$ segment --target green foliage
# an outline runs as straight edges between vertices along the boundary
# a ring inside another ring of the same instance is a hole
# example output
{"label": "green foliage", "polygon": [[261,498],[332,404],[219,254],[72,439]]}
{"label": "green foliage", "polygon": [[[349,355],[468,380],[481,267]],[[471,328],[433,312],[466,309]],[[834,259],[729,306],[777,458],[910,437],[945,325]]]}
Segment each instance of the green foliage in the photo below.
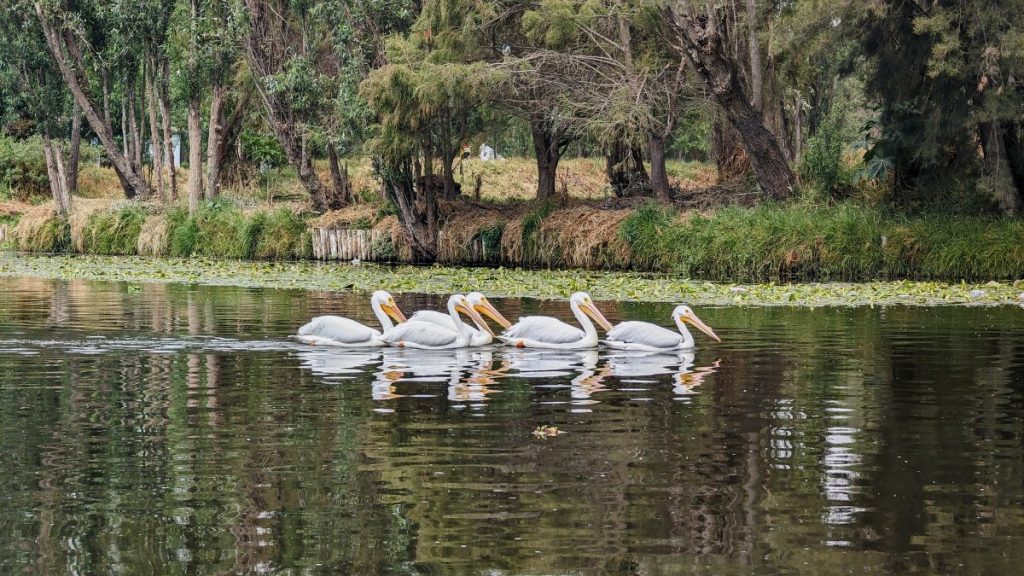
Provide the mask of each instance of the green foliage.
{"label": "green foliage", "polygon": [[0,193],[6,193],[20,200],[26,200],[33,196],[50,195],[48,175],[41,140],[38,136],[25,140],[16,140],[0,135]]}
{"label": "green foliage", "polygon": [[655,202],[648,202],[643,205],[620,224],[619,237],[630,246],[632,265],[639,269],[658,270],[669,269],[672,265],[671,240],[677,216],[675,210]]}
{"label": "green foliage", "polygon": [[303,217],[285,206],[267,213],[263,225],[263,231],[256,245],[256,251],[250,256],[255,258],[280,260],[309,258],[312,254],[312,243]]}
{"label": "green foliage", "polygon": [[283,149],[277,139],[271,134],[246,129],[241,135],[241,142],[244,157],[257,166],[265,165],[269,168],[278,168],[283,166],[288,162]]}
{"label": "green foliage", "polygon": [[977,279],[1018,277],[1024,273],[1024,222],[1008,219],[938,215],[907,218],[845,203],[826,208],[786,207],[767,205],[756,208],[727,208],[709,217],[695,216],[680,221],[671,210],[648,204],[623,222],[619,232],[630,247],[632,264],[637,268],[670,271],[692,277],[736,281],[815,280],[868,280],[882,278],[922,278]]}
{"label": "green foliage", "polygon": [[828,198],[833,196],[839,183],[839,179],[843,161],[843,143],[838,121],[830,118],[808,141],[806,151],[802,159],[799,171],[802,179],[806,182],[815,185],[821,195]]}
{"label": "green foliage", "polygon": [[382,234],[373,239],[371,246],[371,253],[375,261],[382,262],[392,262],[398,260],[398,253],[394,245],[393,240],[390,235]]}
{"label": "green foliage", "polygon": [[123,207],[95,212],[89,216],[83,231],[82,244],[85,253],[111,255],[131,255],[136,253],[140,233],[147,214],[138,204],[130,204]]}
{"label": "green foliage", "polygon": [[545,201],[535,208],[523,218],[522,229],[522,251],[524,264],[529,263],[536,259],[541,248],[540,240],[538,237],[542,220],[551,214],[554,208],[553,202]]}
{"label": "green foliage", "polygon": [[481,241],[483,250],[485,254],[494,255],[500,255],[501,247],[501,242],[505,227],[504,223],[500,223],[480,231],[479,237]]}
{"label": "green foliage", "polygon": [[202,256],[222,258],[279,260],[309,258],[312,253],[312,245],[304,218],[285,206],[271,211],[244,212],[227,202],[212,202],[204,205],[196,214],[189,216],[184,208],[176,208],[168,212],[169,255],[181,257]]}

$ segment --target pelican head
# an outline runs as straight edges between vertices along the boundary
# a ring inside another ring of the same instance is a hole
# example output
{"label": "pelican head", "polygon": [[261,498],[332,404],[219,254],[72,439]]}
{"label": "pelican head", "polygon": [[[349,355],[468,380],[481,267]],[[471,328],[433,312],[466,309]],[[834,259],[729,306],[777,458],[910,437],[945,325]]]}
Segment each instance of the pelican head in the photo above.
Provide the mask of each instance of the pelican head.
{"label": "pelican head", "polygon": [[588,316],[607,332],[612,329],[612,325],[596,307],[593,302],[589,294],[585,292],[575,292],[570,298],[570,306],[578,309]]}
{"label": "pelican head", "polygon": [[507,329],[512,325],[489,301],[485,295],[479,292],[472,292],[467,295],[467,298],[474,309],[481,314],[489,317],[505,329]]}
{"label": "pelican head", "polygon": [[697,317],[690,307],[683,305],[679,305],[673,311],[672,318],[681,328],[683,323],[688,323],[718,342],[721,342],[721,340],[710,327]]}
{"label": "pelican head", "polygon": [[[449,299],[449,311],[453,310],[457,313],[462,313],[469,317],[479,328],[485,330],[493,336],[493,332],[474,307],[467,296],[460,294],[453,294]],[[462,325],[457,323],[456,326]]]}
{"label": "pelican head", "polygon": [[378,290],[373,293],[371,300],[371,307],[378,308],[397,322],[401,323],[406,322],[406,318],[395,302],[393,297],[388,291]]}

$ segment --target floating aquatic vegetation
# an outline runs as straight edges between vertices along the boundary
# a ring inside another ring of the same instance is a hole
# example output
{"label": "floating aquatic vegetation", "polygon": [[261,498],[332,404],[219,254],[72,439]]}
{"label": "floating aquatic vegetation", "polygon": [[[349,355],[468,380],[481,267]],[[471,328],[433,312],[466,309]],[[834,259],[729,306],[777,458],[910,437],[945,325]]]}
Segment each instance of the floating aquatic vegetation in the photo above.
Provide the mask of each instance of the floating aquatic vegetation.
{"label": "floating aquatic vegetation", "polygon": [[2,253],[0,257],[0,277],[21,276],[137,282],[172,282],[278,288],[369,292],[378,288],[395,292],[450,293],[474,289],[496,296],[561,299],[578,290],[587,290],[598,300],[685,302],[691,305],[798,306],[919,305],[1021,305],[1018,297],[1024,285],[1020,280],[1013,282],[962,283],[895,281],[860,283],[784,283],[742,284],[699,281],[669,274],[588,271],[582,270],[544,271],[503,268],[469,268],[434,266],[406,266],[326,264],[307,261],[279,262],[222,260],[200,257],[183,259],[167,258],[84,256],[48,256]]}

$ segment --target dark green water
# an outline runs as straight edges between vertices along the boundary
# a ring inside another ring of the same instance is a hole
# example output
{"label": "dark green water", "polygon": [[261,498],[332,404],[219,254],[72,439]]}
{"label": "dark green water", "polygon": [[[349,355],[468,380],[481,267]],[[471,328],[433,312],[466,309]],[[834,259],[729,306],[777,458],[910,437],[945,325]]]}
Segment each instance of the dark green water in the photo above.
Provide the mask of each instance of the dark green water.
{"label": "dark green water", "polygon": [[[306,318],[330,311],[370,320],[366,298],[294,291],[6,279],[0,289],[0,574],[236,574],[433,574],[928,573],[1017,573],[1024,561],[1024,314],[1021,308],[918,308],[856,309],[722,308],[697,310],[725,341],[703,344],[695,356],[617,356],[606,352],[541,354],[497,348],[452,353],[334,352],[303,347],[286,339]],[[671,307],[601,304],[609,318],[665,319]],[[538,311],[563,315],[563,305],[499,300],[506,316]],[[407,311],[440,304],[438,297],[397,297]],[[564,434],[542,439],[532,434],[541,425],[555,426]]]}

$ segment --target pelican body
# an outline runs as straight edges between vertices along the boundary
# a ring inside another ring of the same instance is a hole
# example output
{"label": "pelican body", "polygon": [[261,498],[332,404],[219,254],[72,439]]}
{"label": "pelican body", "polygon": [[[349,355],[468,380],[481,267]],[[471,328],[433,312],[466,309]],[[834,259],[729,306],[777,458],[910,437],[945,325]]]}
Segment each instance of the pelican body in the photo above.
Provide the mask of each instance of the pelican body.
{"label": "pelican body", "polygon": [[[482,315],[490,318],[504,328],[509,328],[511,324],[489,301],[484,294],[477,292],[471,292],[466,296],[472,308]],[[451,315],[441,312],[424,310],[417,312],[410,317],[410,321],[418,321],[429,322],[448,329],[455,330]],[[469,346],[483,346],[492,343],[494,336],[492,332],[474,327],[460,321],[471,334]]]}
{"label": "pelican body", "polygon": [[391,319],[401,323],[406,322],[406,318],[396,304],[391,294],[385,291],[375,291],[371,298],[371,307],[382,327],[383,332],[345,317],[335,316],[324,316],[316,317],[299,329],[295,337],[298,341],[312,345],[331,346],[353,348],[385,346],[383,336],[395,327]]}
{"label": "pelican body", "polygon": [[651,323],[638,321],[621,322],[609,331],[605,343],[612,348],[624,350],[635,350],[660,352],[695,348],[695,340],[685,324],[690,324],[717,341],[721,341],[711,328],[698,318],[687,305],[676,306],[672,314],[672,318],[679,331],[673,331]]}
{"label": "pelican body", "polygon": [[435,350],[440,349],[463,348],[470,345],[472,336],[468,326],[460,320],[459,313],[466,314],[482,332],[492,331],[472,306],[466,296],[454,293],[448,300],[449,319],[454,329],[423,320],[405,322],[386,332],[383,336],[383,340],[392,346]]}
{"label": "pelican body", "polygon": [[499,338],[506,343],[522,348],[573,349],[594,348],[598,343],[598,334],[593,322],[597,322],[606,331],[611,329],[611,325],[594,304],[588,293],[576,292],[570,298],[570,308],[582,328],[578,328],[552,317],[542,316],[521,317],[518,322],[506,329]]}

